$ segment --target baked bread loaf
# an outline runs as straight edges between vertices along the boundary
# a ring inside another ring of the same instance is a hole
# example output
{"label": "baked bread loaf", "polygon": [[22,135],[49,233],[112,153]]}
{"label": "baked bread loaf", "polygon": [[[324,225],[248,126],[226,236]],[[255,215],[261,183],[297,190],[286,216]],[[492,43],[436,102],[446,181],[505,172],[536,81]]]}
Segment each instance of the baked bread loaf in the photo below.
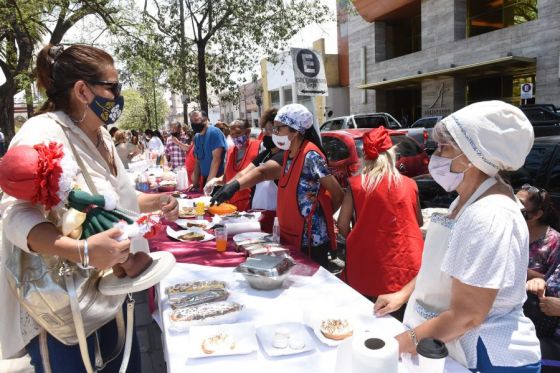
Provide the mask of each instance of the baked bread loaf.
{"label": "baked bread loaf", "polygon": [[353,335],[353,329],[351,324],[345,319],[326,319],[321,322],[320,329],[322,334],[327,338],[334,340],[342,340],[347,338]]}
{"label": "baked bread loaf", "polygon": [[204,239],[205,237],[204,233],[196,232],[190,232],[177,237],[181,240],[186,241],[200,241]]}

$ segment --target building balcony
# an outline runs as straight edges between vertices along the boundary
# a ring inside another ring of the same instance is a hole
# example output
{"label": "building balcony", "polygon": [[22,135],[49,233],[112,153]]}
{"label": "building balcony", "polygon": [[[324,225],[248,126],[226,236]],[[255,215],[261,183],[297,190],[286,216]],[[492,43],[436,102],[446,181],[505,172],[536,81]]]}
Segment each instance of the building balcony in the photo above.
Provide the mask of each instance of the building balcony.
{"label": "building balcony", "polygon": [[397,18],[401,18],[409,13],[411,8],[420,5],[420,0],[354,0],[354,6],[362,18],[368,22],[380,21],[384,21]]}

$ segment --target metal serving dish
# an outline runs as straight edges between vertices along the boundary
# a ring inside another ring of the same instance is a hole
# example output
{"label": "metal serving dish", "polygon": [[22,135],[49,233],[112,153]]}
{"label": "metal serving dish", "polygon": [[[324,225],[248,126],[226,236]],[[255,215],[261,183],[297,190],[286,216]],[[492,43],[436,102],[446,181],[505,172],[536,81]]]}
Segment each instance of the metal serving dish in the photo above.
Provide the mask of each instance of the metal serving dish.
{"label": "metal serving dish", "polygon": [[235,271],[241,273],[253,288],[261,290],[272,290],[281,287],[284,281],[288,276],[292,268],[295,264],[292,258],[288,256],[257,255],[253,257],[250,257],[243,263],[236,267]]}

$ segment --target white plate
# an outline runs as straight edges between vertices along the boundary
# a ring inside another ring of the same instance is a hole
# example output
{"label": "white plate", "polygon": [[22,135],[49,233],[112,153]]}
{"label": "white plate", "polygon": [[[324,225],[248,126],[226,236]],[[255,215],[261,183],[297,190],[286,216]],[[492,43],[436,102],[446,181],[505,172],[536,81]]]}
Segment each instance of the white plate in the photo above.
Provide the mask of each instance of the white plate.
{"label": "white plate", "polygon": [[260,239],[270,235],[269,233],[263,232],[246,232],[244,233],[240,233],[233,236],[233,239],[236,244],[239,242],[247,240]]}
{"label": "white plate", "polygon": [[[187,356],[191,358],[248,354],[257,350],[258,346],[255,333],[255,326],[251,323],[238,323],[236,324],[227,324],[203,326],[191,326],[190,331],[189,342],[187,346]],[[234,339],[235,343],[233,349],[228,349],[208,354],[202,350],[202,344],[205,339],[220,333],[226,333]]]}
{"label": "white plate", "polygon": [[210,229],[213,225],[213,223],[203,219],[178,219],[174,222],[182,228],[187,229],[196,228],[198,227],[189,227],[189,224],[194,224],[192,223],[204,225],[204,227],[199,227],[202,229]]}
{"label": "white plate", "polygon": [[[173,230],[170,226],[167,226],[166,230],[166,234],[170,237],[180,241],[183,242],[205,242],[214,239],[214,235],[212,235],[199,228],[190,228],[186,230],[181,230],[177,231]],[[199,241],[195,241],[183,240],[178,237],[180,236],[190,232],[202,233],[204,234],[204,238],[203,239]]]}
{"label": "white plate", "polygon": [[352,325],[354,333],[356,332],[356,329],[361,327],[361,323],[357,322],[356,318],[344,313],[334,313],[330,314],[324,314],[312,320],[309,325],[313,330],[317,338],[324,344],[330,346],[337,346],[342,343],[346,339],[340,340],[336,340],[325,337],[321,331],[321,324],[323,320],[330,319],[346,319]]}
{"label": "white plate", "polygon": [[[271,357],[303,353],[303,352],[310,351],[315,349],[315,343],[307,331],[303,324],[295,322],[290,322],[288,323],[282,323],[262,326],[257,329],[257,336],[266,353]],[[280,328],[284,328],[289,332],[288,347],[284,348],[275,348],[273,345],[273,341],[276,331]],[[305,345],[302,349],[294,349],[290,347],[290,339],[293,339],[296,338],[304,341]]]}
{"label": "white plate", "polygon": [[101,279],[98,286],[99,291],[106,295],[120,295],[145,290],[159,283],[172,269],[176,262],[175,258],[171,253],[163,251],[155,252],[149,254],[153,260],[150,266],[141,274],[135,278],[118,278],[113,275],[112,269],[105,273]]}

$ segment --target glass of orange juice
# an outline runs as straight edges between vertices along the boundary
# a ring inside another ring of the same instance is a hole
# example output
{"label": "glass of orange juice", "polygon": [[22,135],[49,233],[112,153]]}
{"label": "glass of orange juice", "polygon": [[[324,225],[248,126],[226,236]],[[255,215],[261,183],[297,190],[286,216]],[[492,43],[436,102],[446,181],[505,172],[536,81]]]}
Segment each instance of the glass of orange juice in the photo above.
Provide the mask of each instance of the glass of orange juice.
{"label": "glass of orange juice", "polygon": [[205,213],[205,203],[203,202],[197,202],[195,206],[195,212],[197,216],[203,216]]}
{"label": "glass of orange juice", "polygon": [[222,252],[226,251],[227,245],[227,230],[225,226],[221,227],[215,227],[214,229],[214,233],[216,241],[216,249],[218,252]]}

